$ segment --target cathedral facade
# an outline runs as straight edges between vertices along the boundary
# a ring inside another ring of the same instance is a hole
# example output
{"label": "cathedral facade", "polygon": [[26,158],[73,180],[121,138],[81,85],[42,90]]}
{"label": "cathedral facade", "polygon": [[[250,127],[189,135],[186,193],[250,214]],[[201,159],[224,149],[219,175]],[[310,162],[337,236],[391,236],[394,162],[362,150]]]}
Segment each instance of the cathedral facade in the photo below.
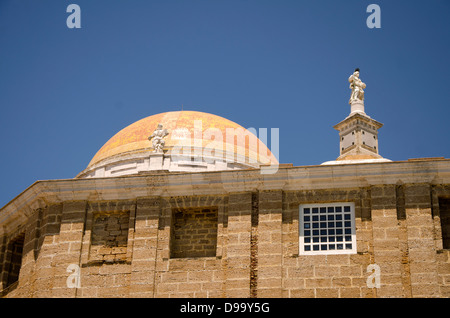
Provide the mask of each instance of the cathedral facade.
{"label": "cathedral facade", "polygon": [[163,113],[144,118],[117,133],[99,150],[86,169],[73,179],[37,181],[0,210],[0,292],[2,297],[193,297],[228,298],[284,297],[289,298],[312,297],[450,297],[450,159],[428,158],[392,162],[382,157],[378,149],[378,130],[383,125],[365,114],[363,88],[358,69],[349,79],[352,88],[351,109],[349,116],[333,127],[340,132],[340,156],[335,160],[312,166],[296,166],[280,163],[258,138],[237,124],[216,115],[187,111]]}

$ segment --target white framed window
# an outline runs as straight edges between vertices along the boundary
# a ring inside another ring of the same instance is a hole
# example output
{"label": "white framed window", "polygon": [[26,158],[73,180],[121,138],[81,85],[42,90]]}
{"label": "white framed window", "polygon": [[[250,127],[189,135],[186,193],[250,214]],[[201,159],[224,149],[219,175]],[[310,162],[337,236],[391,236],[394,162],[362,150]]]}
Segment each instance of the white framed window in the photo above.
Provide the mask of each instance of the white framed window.
{"label": "white framed window", "polygon": [[305,255],[336,254],[356,254],[356,248],[355,213],[355,206],[353,202],[336,202],[338,203],[310,204],[303,204],[299,206],[299,255]]}

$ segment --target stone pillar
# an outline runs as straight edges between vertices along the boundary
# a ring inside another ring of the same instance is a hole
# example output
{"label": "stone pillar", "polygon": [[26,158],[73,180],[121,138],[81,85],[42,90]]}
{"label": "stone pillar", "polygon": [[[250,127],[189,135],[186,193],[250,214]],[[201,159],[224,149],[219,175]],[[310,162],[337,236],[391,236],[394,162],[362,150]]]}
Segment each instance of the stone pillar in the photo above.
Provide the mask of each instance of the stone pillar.
{"label": "stone pillar", "polygon": [[137,200],[133,247],[131,267],[131,276],[130,297],[154,297],[155,289],[155,274],[157,258],[158,234],[158,225],[161,209],[161,200],[157,197],[153,197]]}
{"label": "stone pillar", "polygon": [[[13,241],[17,240],[17,237],[22,236],[23,238],[23,245],[22,254],[16,255],[17,260],[21,258],[21,262],[18,264],[20,267],[18,288],[14,292],[14,297],[26,297],[30,296],[34,293],[33,282],[36,278],[35,276],[36,272],[35,270],[36,250],[41,232],[41,228],[43,208],[36,208],[30,216],[25,226],[19,231],[23,233],[18,236],[15,233],[11,240]],[[22,290],[26,290],[26,293],[22,294]]]}
{"label": "stone pillar", "polygon": [[376,289],[376,293],[377,297],[405,297],[403,290],[402,281],[401,251],[399,245],[399,230],[397,216],[397,207],[396,190],[395,185],[389,185],[385,186],[375,186],[370,189],[372,210],[371,212],[373,235],[373,243],[374,263],[380,267],[380,288]]}
{"label": "stone pillar", "polygon": [[259,191],[258,241],[257,254],[258,258],[257,277],[257,296],[264,298],[282,297],[282,207],[282,190],[275,191]]}
{"label": "stone pillar", "polygon": [[439,289],[436,259],[436,250],[434,236],[434,228],[431,210],[431,187],[427,184],[417,184],[411,185],[407,184],[404,187],[407,234],[408,253],[411,282],[412,297],[439,297]]}
{"label": "stone pillar", "polygon": [[61,204],[54,204],[44,209],[40,221],[40,234],[36,241],[37,245],[34,251],[36,261],[35,262],[35,274],[32,289],[33,293],[32,297],[43,297],[47,298],[52,296],[53,280],[53,272],[52,263],[54,256],[58,251],[58,245],[56,240],[59,234],[60,228],[60,221],[63,205]]}
{"label": "stone pillar", "polygon": [[250,264],[251,228],[252,196],[251,191],[246,193],[230,193],[228,201],[228,228],[227,235],[228,239],[227,250],[226,288],[227,293],[226,297],[235,297],[246,298],[250,297]]}
{"label": "stone pillar", "polygon": [[0,291],[4,289],[6,286],[5,287],[3,276],[4,278],[4,270],[6,251],[6,235],[2,235],[4,236],[0,236]]}
{"label": "stone pillar", "polygon": [[[52,297],[76,297],[78,288],[69,288],[67,283],[69,276],[76,273],[76,267],[81,272],[81,250],[83,238],[83,234],[85,217],[87,204],[85,201],[69,201],[63,203],[60,230],[58,242],[58,249],[55,256],[52,261],[52,265],[54,269],[53,274],[53,282]],[[83,284],[83,278],[80,274],[81,280],[81,287]]]}
{"label": "stone pillar", "polygon": [[351,104],[351,110],[350,115],[351,115],[357,112],[360,113],[365,114],[364,107],[364,102],[362,101],[356,100],[358,101],[353,101]]}

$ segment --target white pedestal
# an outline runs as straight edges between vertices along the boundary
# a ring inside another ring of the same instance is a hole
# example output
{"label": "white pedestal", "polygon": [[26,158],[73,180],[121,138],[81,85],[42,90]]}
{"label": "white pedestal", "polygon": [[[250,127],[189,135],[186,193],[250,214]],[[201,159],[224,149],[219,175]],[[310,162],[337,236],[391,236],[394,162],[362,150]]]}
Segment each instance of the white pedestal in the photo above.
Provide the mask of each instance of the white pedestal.
{"label": "white pedestal", "polygon": [[149,170],[162,170],[163,168],[163,154],[157,153],[153,154],[151,154],[149,159]]}
{"label": "white pedestal", "polygon": [[350,114],[357,113],[361,113],[365,114],[364,107],[364,102],[362,101],[353,101],[351,104],[351,110]]}

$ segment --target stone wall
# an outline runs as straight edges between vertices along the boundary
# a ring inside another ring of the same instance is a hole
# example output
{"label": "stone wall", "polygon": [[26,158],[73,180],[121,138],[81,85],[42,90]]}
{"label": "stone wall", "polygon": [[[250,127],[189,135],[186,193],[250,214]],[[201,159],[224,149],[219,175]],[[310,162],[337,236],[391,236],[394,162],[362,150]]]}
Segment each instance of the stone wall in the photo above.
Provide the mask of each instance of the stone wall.
{"label": "stone wall", "polygon": [[446,249],[450,249],[450,198],[440,198],[439,201],[439,208],[441,224],[442,234],[443,248]]}
{"label": "stone wall", "polygon": [[[450,297],[450,252],[442,235],[447,232],[450,185],[408,184],[396,184],[337,189],[303,190],[256,190],[216,195],[160,196],[140,198],[134,200],[86,201],[69,201],[36,209],[26,224],[12,235],[0,239],[0,250],[3,296],[10,297],[351,297]],[[299,255],[299,204],[354,202],[357,249],[356,254],[326,255]],[[8,271],[8,247],[20,233],[25,233],[19,283],[7,288],[6,275]],[[380,288],[369,287],[367,281],[372,272],[367,270],[372,263],[380,267]],[[68,288],[78,283],[80,288]]]}
{"label": "stone wall", "polygon": [[172,220],[170,258],[216,257],[217,237],[217,208],[200,207],[198,208],[191,208],[187,209],[179,208],[173,210]]}
{"label": "stone wall", "polygon": [[2,252],[3,263],[1,268],[2,268],[1,282],[5,289],[12,289],[18,282],[22,259],[24,244],[24,233],[21,233],[11,240],[7,244]]}
{"label": "stone wall", "polygon": [[94,214],[90,246],[90,261],[95,262],[95,261],[109,263],[121,262],[126,260],[127,254],[128,229],[129,223],[129,211],[125,212],[95,212]]}

